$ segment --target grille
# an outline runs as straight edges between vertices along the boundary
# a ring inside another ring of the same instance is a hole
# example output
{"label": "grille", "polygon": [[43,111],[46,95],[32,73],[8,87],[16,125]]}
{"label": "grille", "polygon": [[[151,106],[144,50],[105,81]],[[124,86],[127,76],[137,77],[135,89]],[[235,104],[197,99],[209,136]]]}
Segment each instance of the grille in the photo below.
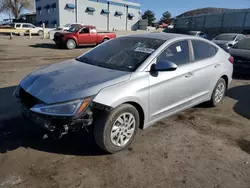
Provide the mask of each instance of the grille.
{"label": "grille", "polygon": [[34,97],[30,94],[27,92],[21,87],[19,91],[19,98],[22,105],[28,108],[30,108],[37,104],[41,104],[43,102],[38,99]]}

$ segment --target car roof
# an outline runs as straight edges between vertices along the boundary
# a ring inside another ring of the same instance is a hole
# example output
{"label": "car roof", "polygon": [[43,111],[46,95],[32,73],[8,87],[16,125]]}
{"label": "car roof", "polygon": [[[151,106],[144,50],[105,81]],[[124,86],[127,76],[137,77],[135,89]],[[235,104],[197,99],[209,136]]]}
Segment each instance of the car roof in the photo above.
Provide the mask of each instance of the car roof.
{"label": "car roof", "polygon": [[181,38],[185,37],[186,39],[187,35],[181,34],[170,33],[158,32],[153,32],[149,33],[137,34],[130,35],[126,35],[122,37],[134,37],[143,38],[158,39],[167,41],[168,40],[176,38]]}

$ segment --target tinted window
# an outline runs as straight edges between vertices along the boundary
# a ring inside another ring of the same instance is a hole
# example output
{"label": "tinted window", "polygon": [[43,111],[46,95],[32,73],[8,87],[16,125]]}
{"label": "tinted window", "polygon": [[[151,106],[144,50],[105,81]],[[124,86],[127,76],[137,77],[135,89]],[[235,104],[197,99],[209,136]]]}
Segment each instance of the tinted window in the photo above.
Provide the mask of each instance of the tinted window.
{"label": "tinted window", "polygon": [[220,35],[213,40],[217,40],[230,41],[233,41],[236,37],[238,35],[234,34],[223,34],[221,35]]}
{"label": "tinted window", "polygon": [[237,40],[241,40],[245,38],[245,36],[243,35],[238,35]]}
{"label": "tinted window", "polygon": [[233,46],[233,48],[238,49],[250,50],[250,38],[245,38],[243,39]]}
{"label": "tinted window", "polygon": [[192,42],[194,53],[194,60],[197,61],[208,58],[214,56],[217,52],[217,48],[210,44],[202,41],[194,40]]}
{"label": "tinted window", "polygon": [[23,26],[21,27],[26,28],[32,28],[32,26],[28,24],[23,24]]}
{"label": "tinted window", "polygon": [[117,38],[104,43],[101,45],[91,50],[85,54],[76,59],[77,60],[85,63],[116,70],[132,72],[136,70],[155,50],[165,42],[165,40],[151,39],[147,38],[133,37],[123,37]]}
{"label": "tinted window", "polygon": [[162,61],[169,61],[174,63],[179,66],[187,63],[190,62],[189,53],[189,48],[188,41],[179,41],[181,42],[177,42],[171,45],[158,56],[157,61],[157,62]]}
{"label": "tinted window", "polygon": [[16,24],[16,28],[17,28],[21,27],[21,24]]}
{"label": "tinted window", "polygon": [[89,28],[83,28],[81,31],[82,34],[87,33],[89,33]]}

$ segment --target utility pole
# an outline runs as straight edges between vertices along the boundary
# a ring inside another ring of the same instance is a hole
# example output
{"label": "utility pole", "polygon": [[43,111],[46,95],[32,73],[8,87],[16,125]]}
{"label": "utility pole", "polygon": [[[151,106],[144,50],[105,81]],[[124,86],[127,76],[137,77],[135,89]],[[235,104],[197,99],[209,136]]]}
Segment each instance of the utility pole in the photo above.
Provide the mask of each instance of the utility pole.
{"label": "utility pole", "polygon": [[75,18],[77,24],[78,22],[78,4],[77,0],[75,0]]}

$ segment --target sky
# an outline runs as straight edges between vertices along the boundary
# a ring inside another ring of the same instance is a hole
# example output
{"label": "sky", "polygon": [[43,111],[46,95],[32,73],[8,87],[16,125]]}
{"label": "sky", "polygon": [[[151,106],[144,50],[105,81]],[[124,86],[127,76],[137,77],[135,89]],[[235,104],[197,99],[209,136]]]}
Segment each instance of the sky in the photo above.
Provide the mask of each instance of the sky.
{"label": "sky", "polygon": [[[173,15],[171,16],[176,16],[187,11],[199,8],[209,7],[224,8],[250,8],[250,0],[133,0],[141,3],[141,10],[144,11],[148,9],[150,9],[155,13],[157,20],[160,19],[161,16],[163,12],[168,11]],[[1,14],[0,15],[0,20],[7,17],[5,15]]]}
{"label": "sky", "polygon": [[142,11],[146,11],[144,10],[150,9],[154,12],[155,12],[156,17],[158,20],[161,16],[163,12],[168,11],[173,15],[171,16],[177,16],[187,11],[192,10],[199,8],[211,7],[222,8],[237,8],[235,9],[242,8],[250,8],[250,0],[140,0],[141,6]]}

